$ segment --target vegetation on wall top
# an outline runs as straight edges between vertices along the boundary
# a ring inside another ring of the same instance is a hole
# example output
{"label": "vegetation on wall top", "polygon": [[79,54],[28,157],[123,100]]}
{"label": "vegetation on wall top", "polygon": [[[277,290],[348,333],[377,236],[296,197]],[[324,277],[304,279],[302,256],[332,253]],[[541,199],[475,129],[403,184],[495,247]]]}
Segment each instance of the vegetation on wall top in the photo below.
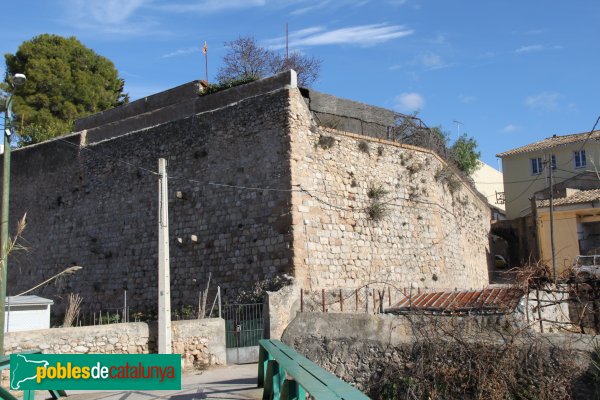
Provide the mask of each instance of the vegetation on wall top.
{"label": "vegetation on wall top", "polygon": [[207,95],[228,89],[233,87],[238,86],[258,80],[258,78],[254,76],[245,76],[238,79],[232,79],[226,80],[217,84],[209,84],[208,87],[203,90],[200,94],[202,96]]}

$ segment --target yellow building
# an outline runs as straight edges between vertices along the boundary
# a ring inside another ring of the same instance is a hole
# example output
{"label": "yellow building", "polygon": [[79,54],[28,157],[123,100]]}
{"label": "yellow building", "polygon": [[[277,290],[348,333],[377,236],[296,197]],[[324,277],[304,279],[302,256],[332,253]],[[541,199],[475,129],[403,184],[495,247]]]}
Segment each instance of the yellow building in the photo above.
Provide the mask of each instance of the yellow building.
{"label": "yellow building", "polygon": [[[577,255],[600,254],[600,189],[584,190],[567,189],[565,197],[554,199],[554,230],[557,267],[559,274],[573,264]],[[541,260],[548,261],[552,260],[550,233],[550,223],[549,200],[537,201],[536,223],[538,243]]]}
{"label": "yellow building", "polygon": [[555,135],[537,142],[498,154],[497,156],[502,158],[505,202],[506,215],[507,219],[514,219],[531,214],[531,199],[533,194],[548,187],[549,183],[548,179],[549,173],[548,165],[552,164],[552,170],[555,183],[559,183],[583,172],[593,170],[596,165],[600,170],[600,130],[589,132],[561,136]]}
{"label": "yellow building", "polygon": [[[492,209],[492,214],[505,214],[504,202],[502,196],[504,192],[503,183],[503,177],[501,172],[487,164],[480,161],[478,161],[478,167],[471,175],[476,188],[479,192],[485,196]],[[498,219],[493,216],[492,219]]]}

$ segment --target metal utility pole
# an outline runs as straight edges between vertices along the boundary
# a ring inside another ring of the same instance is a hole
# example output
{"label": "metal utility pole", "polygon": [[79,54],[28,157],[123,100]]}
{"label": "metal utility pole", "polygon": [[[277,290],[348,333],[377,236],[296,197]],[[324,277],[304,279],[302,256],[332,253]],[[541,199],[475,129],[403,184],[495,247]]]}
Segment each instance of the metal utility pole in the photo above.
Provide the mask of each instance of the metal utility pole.
{"label": "metal utility pole", "polygon": [[159,309],[158,318],[158,350],[159,354],[172,354],[172,348],[171,316],[170,303],[170,271],[169,248],[168,213],[168,196],[166,164],[166,160],[160,157],[159,162],[159,205],[158,226],[159,230],[158,257],[159,272],[158,281],[158,305]]}
{"label": "metal utility pole", "polygon": [[460,126],[464,124],[463,123],[459,121],[455,120],[453,120],[453,123],[455,123],[457,128],[457,137],[460,137]]}
{"label": "metal utility pole", "polygon": [[550,227],[551,249],[552,255],[553,277],[553,281],[556,286],[557,282],[557,273],[556,254],[555,249],[554,226],[554,217],[553,194],[553,170],[552,159],[551,155],[549,161],[548,159],[549,175],[550,196],[549,200],[550,220]]}
{"label": "metal utility pole", "polygon": [[7,283],[7,268],[9,241],[9,220],[10,178],[11,154],[10,135],[12,128],[12,95],[7,102],[5,113],[4,136],[2,192],[1,227],[0,251],[2,258],[0,269],[0,327],[2,330],[2,334],[0,338],[0,355],[4,355],[4,334],[7,330],[5,327],[5,307]]}
{"label": "metal utility pole", "polygon": [[5,108],[4,135],[2,191],[1,221],[0,242],[0,253],[1,257],[0,276],[0,355],[4,355],[4,332],[6,331],[5,324],[5,307],[7,283],[7,267],[9,243],[9,206],[11,150],[11,135],[13,131],[13,125],[12,104],[14,91],[25,84],[26,78],[24,74],[15,74],[12,78],[13,93],[10,94],[6,100]]}

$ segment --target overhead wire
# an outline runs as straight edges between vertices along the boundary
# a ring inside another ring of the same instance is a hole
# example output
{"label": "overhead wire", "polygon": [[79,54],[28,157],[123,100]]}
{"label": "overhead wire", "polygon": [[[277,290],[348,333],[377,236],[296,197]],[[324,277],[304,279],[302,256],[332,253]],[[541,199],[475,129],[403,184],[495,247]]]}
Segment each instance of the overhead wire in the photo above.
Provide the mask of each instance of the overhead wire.
{"label": "overhead wire", "polygon": [[160,173],[149,169],[123,160],[97,151],[93,150],[86,146],[82,146],[78,144],[70,142],[61,138],[57,138],[53,139],[59,142],[64,143],[77,148],[80,150],[85,150],[89,152],[99,154],[102,156],[117,162],[128,166],[137,169],[141,170],[154,175],[160,175]]}

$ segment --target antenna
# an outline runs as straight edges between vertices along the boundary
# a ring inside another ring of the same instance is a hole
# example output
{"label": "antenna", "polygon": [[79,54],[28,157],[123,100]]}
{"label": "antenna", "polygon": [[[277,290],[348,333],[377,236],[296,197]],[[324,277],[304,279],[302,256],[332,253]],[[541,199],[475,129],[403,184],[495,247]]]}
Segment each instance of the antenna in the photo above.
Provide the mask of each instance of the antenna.
{"label": "antenna", "polygon": [[286,56],[285,60],[286,68],[288,67],[289,63],[289,48],[288,31],[288,24],[286,21]]}
{"label": "antenna", "polygon": [[457,127],[457,136],[460,137],[460,126],[465,124],[462,123],[462,122],[455,120],[453,120],[453,123],[455,123]]}

